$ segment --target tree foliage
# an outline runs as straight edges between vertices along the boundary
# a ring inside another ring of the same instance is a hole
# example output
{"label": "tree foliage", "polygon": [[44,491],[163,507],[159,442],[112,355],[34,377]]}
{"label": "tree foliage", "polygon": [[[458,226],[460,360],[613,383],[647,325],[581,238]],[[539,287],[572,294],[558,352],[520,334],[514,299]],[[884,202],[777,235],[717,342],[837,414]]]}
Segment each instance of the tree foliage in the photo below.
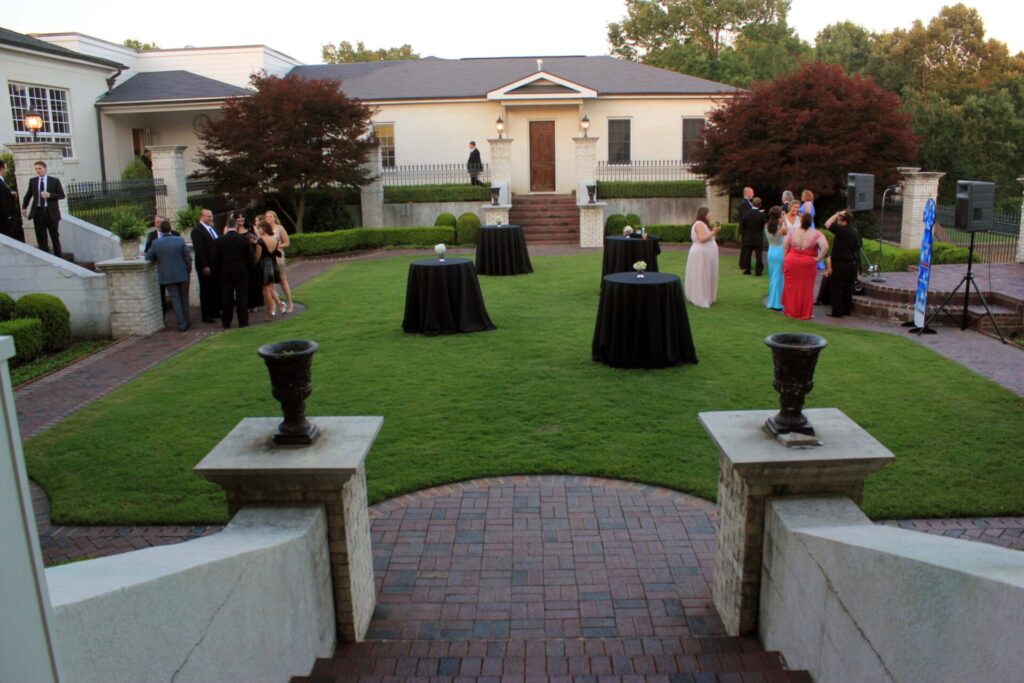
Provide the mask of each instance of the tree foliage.
{"label": "tree foliage", "polygon": [[863,73],[871,57],[874,37],[868,30],[863,27],[848,21],[825,26],[816,36],[814,51],[815,58],[820,62],[841,65],[847,74]]}
{"label": "tree foliage", "polygon": [[349,41],[342,41],[335,45],[330,43],[322,45],[322,59],[324,63],[344,63],[405,60],[420,59],[420,55],[413,51],[412,45],[406,44],[396,47],[373,49],[366,48],[362,41],[357,41],[354,47]]}
{"label": "tree foliage", "polygon": [[122,45],[129,48],[139,51],[156,50],[160,48],[156,42],[145,42],[132,38],[128,38],[123,41]]}
{"label": "tree foliage", "polygon": [[373,110],[345,94],[335,79],[308,79],[295,76],[276,77],[260,73],[251,77],[253,95],[228,99],[222,110],[223,116],[207,124],[199,133],[203,148],[197,157],[206,175],[214,179],[219,189],[241,202],[270,198],[299,232],[308,192],[316,186],[337,183],[350,186],[361,186],[371,180],[362,166],[373,143],[367,140]]}
{"label": "tree foliage", "polygon": [[882,184],[896,178],[895,168],[916,157],[917,144],[908,115],[900,112],[901,98],[866,79],[846,76],[840,66],[812,63],[771,82],[763,83],[711,113],[705,131],[705,147],[698,151],[698,171],[735,190],[749,184],[761,191],[789,188],[798,191],[806,188],[827,199],[844,187],[847,172],[874,173]]}

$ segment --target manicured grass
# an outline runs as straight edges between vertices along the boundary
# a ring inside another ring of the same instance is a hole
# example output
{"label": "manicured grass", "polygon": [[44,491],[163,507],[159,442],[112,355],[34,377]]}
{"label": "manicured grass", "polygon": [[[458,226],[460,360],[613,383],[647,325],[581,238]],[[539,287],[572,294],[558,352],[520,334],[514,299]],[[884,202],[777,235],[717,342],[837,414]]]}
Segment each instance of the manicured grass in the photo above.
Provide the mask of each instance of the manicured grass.
{"label": "manicured grass", "polygon": [[[496,332],[430,338],[401,333],[408,256],[346,263],[302,286],[297,295],[310,311],[291,320],[214,336],[176,356],[28,443],[29,474],[49,491],[58,523],[129,524],[224,522],[226,511],[221,490],[191,474],[191,469],[242,417],[280,414],[256,348],[263,342],[310,337],[322,345],[314,361],[314,392],[309,401],[310,415],[384,415],[384,428],[367,461],[368,483],[372,501],[433,485],[491,475],[522,473],[580,473],[651,482],[713,499],[716,490],[717,452],[696,418],[701,410],[772,408],[778,405],[765,336],[776,331],[808,331],[827,337],[807,407],[837,406],[897,454],[897,461],[869,479],[865,500],[867,513],[880,518],[1024,514],[1024,402],[1014,394],[901,336],[840,329],[787,319],[762,307],[767,278],[741,277],[732,256],[722,256],[720,301],[711,310],[688,309],[701,364],[654,371],[612,369],[590,360],[590,347],[598,300],[600,254],[534,258],[534,275],[480,280]],[[661,270],[683,273],[684,252],[663,253]]]}
{"label": "manicured grass", "polygon": [[42,356],[23,365],[11,369],[12,384],[16,386],[46,374],[63,368],[84,356],[92,353],[110,344],[110,340],[81,340],[74,343],[65,350],[55,353]]}

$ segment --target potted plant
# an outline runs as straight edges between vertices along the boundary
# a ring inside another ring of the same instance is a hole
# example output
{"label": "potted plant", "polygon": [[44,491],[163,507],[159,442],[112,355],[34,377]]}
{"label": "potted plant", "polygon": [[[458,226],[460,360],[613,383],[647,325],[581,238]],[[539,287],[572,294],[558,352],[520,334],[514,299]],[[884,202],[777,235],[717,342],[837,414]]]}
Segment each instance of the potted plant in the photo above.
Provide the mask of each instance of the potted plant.
{"label": "potted plant", "polygon": [[131,260],[140,258],[139,247],[140,238],[146,233],[147,227],[146,222],[131,210],[122,208],[116,210],[109,230],[120,239],[123,259]]}

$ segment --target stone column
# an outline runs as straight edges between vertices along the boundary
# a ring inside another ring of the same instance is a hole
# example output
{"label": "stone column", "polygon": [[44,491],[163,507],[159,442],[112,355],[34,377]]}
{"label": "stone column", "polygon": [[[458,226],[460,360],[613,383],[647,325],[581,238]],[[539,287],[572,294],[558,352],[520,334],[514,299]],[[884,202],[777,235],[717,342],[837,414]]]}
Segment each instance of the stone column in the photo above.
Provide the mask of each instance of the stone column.
{"label": "stone column", "polygon": [[382,425],[382,417],[309,417],[320,428],[320,435],[312,445],[301,447],[275,447],[271,441],[280,418],[245,418],[194,468],[196,473],[225,489],[231,516],[248,505],[324,505],[326,512],[338,638],[348,642],[364,640],[375,606],[375,591],[364,461]]}
{"label": "stone column", "polygon": [[[1024,263],[1024,204],[1021,208],[1020,228],[1018,236],[1017,246],[1015,260],[1018,263]],[[1024,176],[1017,179],[1020,184],[1024,185]]]}
{"label": "stone column", "polygon": [[481,207],[481,212],[484,225],[507,225],[510,223],[509,218],[509,212],[512,205],[502,204],[496,205],[486,204]]}
{"label": "stone column", "polygon": [[381,156],[378,144],[369,152],[367,162],[364,167],[373,180],[360,188],[361,200],[361,221],[363,227],[382,227],[384,223],[383,213],[384,190],[383,185]]}
{"label": "stone column", "polygon": [[499,205],[511,205],[511,148],[513,140],[509,138],[489,139],[490,151],[489,167],[492,187],[501,187],[501,192],[499,199]]}
{"label": "stone column", "polygon": [[765,504],[768,497],[828,494],[845,494],[860,505],[866,477],[895,458],[891,452],[837,409],[809,409],[803,411],[813,424],[822,445],[814,447],[787,447],[763,429],[764,421],[776,414],[776,410],[699,413],[699,419],[719,448],[718,520],[713,599],[728,634],[734,636],[756,633],[758,622]]}
{"label": "stone column", "polygon": [[111,327],[113,337],[120,338],[135,335],[148,335],[162,330],[164,326],[162,306],[157,276],[157,268],[155,263],[140,259],[126,260],[122,257],[96,263],[97,269],[106,274],[111,307]]}
{"label": "stone column", "polygon": [[919,249],[924,235],[924,209],[928,199],[937,200],[939,180],[946,174],[939,172],[922,172],[916,167],[901,167],[897,169],[903,176],[901,195],[902,195],[902,211],[900,247],[904,249]]}
{"label": "stone column", "polygon": [[592,204],[586,203],[585,197],[583,202],[577,204],[580,211],[580,247],[602,247],[604,243],[604,211],[607,203],[599,202]]}
{"label": "stone column", "polygon": [[[64,174],[63,145],[45,142],[32,142],[30,143],[14,143],[5,145],[11,150],[14,160],[15,173],[17,178],[19,197],[19,207],[28,187],[27,182],[36,176],[34,164],[41,160],[47,164],[47,175],[59,179],[67,192],[68,182]],[[23,225],[26,243],[37,246],[33,224],[31,220],[23,217]],[[69,214],[67,199],[58,201],[62,215]]]}
{"label": "stone column", "polygon": [[596,183],[597,158],[597,142],[599,138],[593,137],[574,137],[576,166],[576,191],[578,203],[582,204],[589,199],[585,186]]}
{"label": "stone column", "polygon": [[187,146],[183,145],[159,145],[147,147],[152,153],[152,169],[154,181],[163,181],[167,189],[166,196],[157,196],[156,211],[172,220],[172,224],[176,224],[175,218],[178,211],[188,208],[184,152]]}
{"label": "stone column", "polygon": [[706,201],[710,211],[713,221],[718,221],[724,224],[730,221],[730,197],[728,188],[722,186],[710,180],[706,180]]}

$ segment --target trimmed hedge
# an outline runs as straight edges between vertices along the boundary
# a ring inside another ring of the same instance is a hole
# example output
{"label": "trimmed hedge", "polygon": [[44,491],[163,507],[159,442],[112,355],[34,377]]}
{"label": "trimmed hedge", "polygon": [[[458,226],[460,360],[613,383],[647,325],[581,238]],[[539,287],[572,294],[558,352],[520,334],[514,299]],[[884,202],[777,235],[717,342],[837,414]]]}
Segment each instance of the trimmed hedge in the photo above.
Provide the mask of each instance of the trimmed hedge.
{"label": "trimmed hedge", "polygon": [[434,226],[448,226],[453,228],[457,227],[457,220],[455,215],[449,212],[444,212],[439,214],[435,221]]}
{"label": "trimmed hedge", "polygon": [[456,241],[460,244],[475,244],[481,227],[481,221],[475,213],[467,212],[459,216],[457,220]]}
{"label": "trimmed hedge", "polygon": [[419,247],[432,246],[440,242],[452,245],[455,241],[455,229],[447,226],[426,227],[355,228],[330,232],[294,234],[290,236],[289,257],[302,256],[313,256],[338,253],[353,250],[377,248],[389,246],[402,246]]}
{"label": "trimmed hedge", "polygon": [[16,305],[14,299],[8,295],[0,291],[0,322],[8,321],[14,317]]}
{"label": "trimmed hedge", "polygon": [[[910,266],[915,266],[919,263],[920,255],[920,249],[903,249],[883,243],[880,270],[884,272],[906,272]],[[966,264],[968,260],[969,249],[942,242],[934,242],[932,253],[932,264]],[[878,242],[874,240],[863,240],[863,247],[869,259],[874,263],[878,258]],[[975,254],[974,262],[981,262],[980,256]],[[826,235],[830,237],[829,231],[824,231]]]}
{"label": "trimmed hedge", "polygon": [[706,197],[705,184],[703,180],[689,180],[685,181],[662,181],[644,182],[622,181],[597,181],[597,195],[600,200],[619,198],[702,198]]}
{"label": "trimmed hedge", "polygon": [[605,228],[605,236],[616,235],[621,235],[623,229],[627,224],[625,215],[620,214],[612,214],[606,219]]}
{"label": "trimmed hedge", "polygon": [[69,311],[63,302],[55,296],[43,293],[32,293],[23,296],[16,301],[15,318],[37,318],[42,322],[43,349],[48,352],[59,351],[70,345],[72,336]]}
{"label": "trimmed hedge", "polygon": [[[658,237],[665,242],[679,242],[683,243],[690,242],[691,224],[653,224],[645,227],[649,234]],[[723,223],[716,239],[718,243],[740,243],[739,227],[738,223]]]}
{"label": "trimmed hedge", "polygon": [[385,186],[384,191],[384,203],[420,203],[443,202],[478,201],[490,200],[490,187],[464,184],[436,184],[434,185],[402,186]]}
{"label": "trimmed hedge", "polygon": [[38,357],[43,349],[43,333],[42,322],[37,318],[24,318],[0,322],[0,336],[7,335],[14,337],[15,350],[16,354],[15,359],[19,364],[26,363]]}

